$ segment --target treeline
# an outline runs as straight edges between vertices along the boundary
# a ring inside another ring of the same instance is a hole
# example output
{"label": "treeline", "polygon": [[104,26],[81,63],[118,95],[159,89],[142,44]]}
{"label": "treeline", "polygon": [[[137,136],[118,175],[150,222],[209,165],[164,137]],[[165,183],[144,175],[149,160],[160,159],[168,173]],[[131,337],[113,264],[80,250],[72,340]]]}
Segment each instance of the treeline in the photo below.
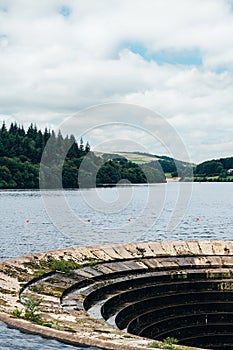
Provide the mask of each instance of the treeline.
{"label": "treeline", "polygon": [[[61,184],[59,176],[60,170],[62,167],[62,184],[64,188],[78,188],[79,184],[78,175],[80,170],[81,179],[85,179],[84,184],[87,187],[93,186],[93,173],[96,173],[95,181],[97,186],[108,184],[114,184],[125,178],[132,183],[161,182],[165,182],[165,176],[157,167],[151,166],[143,169],[136,164],[123,159],[118,159],[110,160],[105,163],[91,151],[89,143],[84,144],[82,137],[78,144],[73,135],[63,137],[60,131],[57,136],[53,131],[46,129],[42,132],[35,125],[31,124],[27,130],[13,122],[8,129],[3,122],[0,132],[0,188],[5,189],[39,189],[40,162],[43,154],[44,165],[42,175],[43,188],[60,188]],[[46,154],[47,149],[46,145],[49,140],[49,154]],[[85,167],[80,167],[85,156]]]}
{"label": "treeline", "polygon": [[152,158],[154,157],[156,159],[146,164],[154,168],[155,166],[159,171],[163,170],[161,171],[166,174],[170,177],[180,177],[182,181],[182,179],[187,178],[191,179],[193,175],[193,172],[194,164],[193,164],[183,161],[167,156],[160,156],[153,154],[155,155],[145,152],[133,152],[131,153],[136,154],[141,156],[143,155]]}
{"label": "treeline", "polygon": [[[169,177],[178,177],[182,179],[187,179],[191,180],[193,175],[193,170],[194,164],[189,163],[182,161],[166,156],[162,156],[154,155],[144,152],[145,153],[139,152],[130,152],[134,154],[142,156],[142,155],[147,156],[153,159],[153,157],[156,159],[140,166],[144,171],[147,170],[147,178],[151,178],[152,174],[150,175],[151,168],[153,172],[153,176],[156,176],[158,182],[164,182],[165,177],[166,173]],[[112,159],[119,160],[126,159],[122,154],[112,153],[106,153],[101,156],[106,160]]]}
{"label": "treeline", "polygon": [[97,184],[98,182],[98,176],[103,179],[107,179],[109,167],[113,167],[114,171],[117,181],[120,181],[121,179],[125,179],[133,183],[161,183],[166,182],[165,176],[163,172],[157,164],[146,164],[140,166],[132,162],[125,159],[115,159],[109,161],[102,167],[98,173],[97,178]]}
{"label": "treeline", "polygon": [[193,166],[192,164],[177,160],[175,160],[172,158],[164,156],[162,156],[158,161],[165,174],[167,173],[171,174],[171,177],[180,177],[182,181],[184,179],[192,180],[193,172]]}
{"label": "treeline", "polygon": [[206,161],[202,163],[197,165],[194,172],[194,180],[197,181],[233,181],[233,157],[229,157],[227,158],[223,158]]}
{"label": "treeline", "polygon": [[78,145],[73,136],[66,136],[64,139],[60,131],[56,137],[54,132],[45,128],[44,132],[37,129],[36,125],[31,124],[26,131],[23,126],[19,126],[15,123],[12,122],[8,130],[4,122],[0,130],[0,188],[10,188],[25,189],[23,188],[35,189],[39,188],[39,167],[42,155],[49,139],[53,141],[53,145],[57,153],[62,153],[62,149],[67,148],[71,143],[72,146],[67,154],[67,160],[84,156],[90,151],[90,147],[88,143],[84,146],[82,139],[80,141],[80,145]]}

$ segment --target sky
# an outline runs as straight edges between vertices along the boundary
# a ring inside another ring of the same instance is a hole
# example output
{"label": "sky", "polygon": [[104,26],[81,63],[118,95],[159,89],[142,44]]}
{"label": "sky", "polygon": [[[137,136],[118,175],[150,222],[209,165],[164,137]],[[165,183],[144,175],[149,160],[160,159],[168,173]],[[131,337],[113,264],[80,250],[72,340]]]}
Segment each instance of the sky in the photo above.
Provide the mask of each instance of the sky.
{"label": "sky", "polygon": [[[8,122],[15,121],[26,126],[32,122],[42,129],[46,126],[56,129],[79,111],[98,105],[112,103],[130,104],[149,109],[162,117],[180,137],[192,161],[197,162],[214,158],[233,156],[233,1],[226,0],[52,0],[0,0],[0,120]],[[136,122],[137,133],[124,127],[106,128],[109,135],[131,141],[142,139],[146,150],[157,155],[161,150],[145,136],[152,130],[143,122],[146,115],[142,114],[140,128]],[[110,113],[102,120],[99,112],[98,118],[92,117],[94,132],[90,139],[91,147],[105,142],[107,135],[95,126],[117,121],[116,115]],[[124,120],[127,124],[127,113]],[[98,134],[98,140],[93,137]]]}

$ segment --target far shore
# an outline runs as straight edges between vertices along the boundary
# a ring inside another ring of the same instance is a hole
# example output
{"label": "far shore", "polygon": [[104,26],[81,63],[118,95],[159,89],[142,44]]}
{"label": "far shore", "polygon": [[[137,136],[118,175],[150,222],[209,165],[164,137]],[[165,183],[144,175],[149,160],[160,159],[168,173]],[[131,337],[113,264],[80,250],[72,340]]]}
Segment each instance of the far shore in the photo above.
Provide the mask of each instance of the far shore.
{"label": "far shore", "polygon": [[179,182],[181,179],[181,177],[174,177],[172,178],[166,178],[166,181],[169,182]]}

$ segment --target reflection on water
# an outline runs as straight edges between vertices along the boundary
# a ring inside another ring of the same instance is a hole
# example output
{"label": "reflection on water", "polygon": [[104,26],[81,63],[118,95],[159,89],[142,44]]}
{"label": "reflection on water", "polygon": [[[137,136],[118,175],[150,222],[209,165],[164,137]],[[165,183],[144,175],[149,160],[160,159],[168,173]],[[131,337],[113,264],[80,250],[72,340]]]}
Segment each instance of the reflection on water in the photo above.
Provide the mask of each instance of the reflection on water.
{"label": "reflection on water", "polygon": [[[0,221],[0,237],[1,241],[0,252],[0,260],[36,252],[59,249],[74,246],[140,241],[210,239],[231,240],[233,231],[233,183],[194,183],[190,203],[186,208],[186,213],[179,225],[173,232],[166,232],[167,226],[175,207],[179,191],[179,183],[170,183],[165,185],[143,186],[135,186],[127,188],[108,188],[98,189],[98,197],[94,189],[82,191],[75,190],[65,191],[65,197],[58,191],[43,192],[45,198],[41,197],[40,191],[0,191],[0,208],[1,212]],[[31,349],[40,348],[53,350],[58,349],[71,349],[73,347],[49,340],[43,340],[43,347],[41,337],[23,334],[15,330],[10,330],[0,323],[0,349]],[[45,210],[44,198],[46,205],[52,205],[52,217],[58,216],[58,230]],[[66,204],[63,208],[59,204],[65,199]],[[50,198],[48,203],[45,199]],[[199,217],[199,222],[195,219]]]}
{"label": "reflection on water", "polygon": [[[87,348],[81,347],[79,348],[64,344],[52,339],[44,338],[38,335],[27,334],[19,331],[19,330],[11,328],[12,329],[8,328],[5,324],[0,322],[0,350],[34,350],[38,349],[45,350],[75,350],[79,349],[82,350],[86,350]],[[97,350],[97,348],[89,347],[88,350]]]}

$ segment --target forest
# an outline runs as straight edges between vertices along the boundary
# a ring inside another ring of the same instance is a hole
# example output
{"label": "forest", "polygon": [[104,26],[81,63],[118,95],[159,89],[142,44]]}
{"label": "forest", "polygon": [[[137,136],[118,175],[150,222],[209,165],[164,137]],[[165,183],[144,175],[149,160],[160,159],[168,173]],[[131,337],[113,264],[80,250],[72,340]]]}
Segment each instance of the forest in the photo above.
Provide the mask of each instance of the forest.
{"label": "forest", "polygon": [[195,167],[194,176],[194,181],[195,181],[206,182],[204,181],[212,182],[216,181],[221,182],[228,182],[228,181],[232,182],[233,180],[233,157],[226,157],[228,158],[223,158],[210,160],[203,162],[199,164]]}
{"label": "forest", "polygon": [[[82,137],[78,143],[73,135],[63,137],[60,131],[56,134],[46,128],[42,131],[37,129],[36,125],[31,124],[26,131],[23,127],[12,122],[8,129],[4,121],[0,130],[0,189],[38,189],[42,182],[44,188],[56,189],[61,187],[59,176],[59,169],[61,166],[62,172],[62,186],[65,188],[79,188],[79,171],[84,172],[82,175],[85,187],[93,187],[93,173],[96,174],[95,179],[95,186],[113,185],[117,183],[121,180],[126,180],[132,183],[144,183],[148,182],[153,183],[166,181],[164,174],[161,168],[158,164],[140,166],[126,159],[111,159],[104,161],[95,155],[92,151],[88,142],[84,143]],[[48,141],[52,144],[52,157],[46,164],[46,145]],[[40,164],[43,157],[45,161],[42,172],[40,172]],[[80,167],[85,158],[85,167]]]}

